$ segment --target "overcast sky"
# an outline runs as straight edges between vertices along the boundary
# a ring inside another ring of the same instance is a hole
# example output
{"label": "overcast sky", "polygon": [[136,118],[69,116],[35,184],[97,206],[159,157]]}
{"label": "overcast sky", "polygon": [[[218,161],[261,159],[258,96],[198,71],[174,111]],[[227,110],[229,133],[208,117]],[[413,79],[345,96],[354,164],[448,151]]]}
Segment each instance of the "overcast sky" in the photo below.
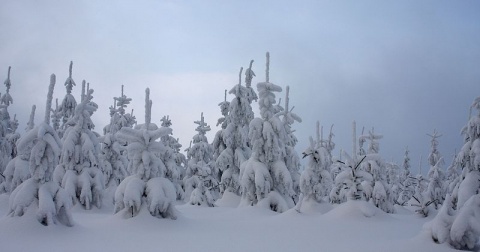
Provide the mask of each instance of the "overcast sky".
{"label": "overcast sky", "polygon": [[[78,85],[72,90],[78,102],[83,78],[94,88],[94,100],[100,107],[93,117],[98,133],[109,121],[109,107],[120,93],[121,84],[125,84],[125,94],[133,99],[131,106],[139,123],[144,123],[144,89],[150,86],[153,102],[152,121],[159,124],[162,115],[171,115],[174,136],[186,147],[195,133],[195,121],[203,111],[206,120],[212,127],[210,142],[218,128],[214,126],[221,115],[218,105],[224,98],[224,89],[229,89],[238,82],[238,72],[241,66],[248,67],[249,61],[254,58],[255,83],[265,80],[265,51],[271,51],[270,81],[283,87],[290,85],[290,101],[303,122],[293,126],[300,141],[297,147],[298,153],[305,149],[310,135],[315,136],[315,124],[318,119],[327,130],[333,123],[336,143],[335,155],[342,149],[351,150],[352,121],[356,119],[359,135],[363,126],[385,136],[380,142],[380,152],[387,161],[402,162],[405,147],[409,146],[413,172],[417,172],[421,155],[423,155],[423,172],[428,169],[426,161],[430,147],[430,138],[426,135],[436,129],[443,135],[439,140],[440,151],[449,164],[454,151],[462,146],[461,129],[468,119],[470,105],[475,97],[480,96],[480,1],[143,1],[40,1],[2,0],[0,4],[0,79],[6,79],[8,66],[12,66],[11,80],[14,103],[9,109],[12,116],[15,112],[21,124],[18,132],[23,133],[32,105],[37,104],[36,124],[43,118],[45,100],[51,72],[57,74],[57,84],[54,95],[61,101],[66,93],[64,85],[70,60],[74,62],[73,77]],[[258,112],[258,104],[254,102],[253,106]],[[0,93],[6,92],[2,85]]]}

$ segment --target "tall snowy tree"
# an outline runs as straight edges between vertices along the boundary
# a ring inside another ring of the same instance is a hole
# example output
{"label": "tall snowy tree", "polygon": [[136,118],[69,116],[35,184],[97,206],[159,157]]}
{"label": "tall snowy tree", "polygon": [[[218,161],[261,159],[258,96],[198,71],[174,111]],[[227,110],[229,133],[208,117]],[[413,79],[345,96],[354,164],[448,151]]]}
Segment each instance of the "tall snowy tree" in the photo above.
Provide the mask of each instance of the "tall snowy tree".
{"label": "tall snowy tree", "polygon": [[29,134],[35,128],[34,119],[36,107],[37,106],[33,105],[29,120],[27,124],[26,130],[26,134],[20,137],[16,143],[17,154],[8,164],[4,172],[5,181],[0,184],[0,192],[11,192],[19,185],[29,178],[30,178],[30,174],[29,161],[31,152],[34,145],[35,144]]}
{"label": "tall snowy tree", "polygon": [[200,121],[194,121],[199,126],[195,129],[198,133],[193,138],[193,144],[189,149],[187,155],[189,158],[184,179],[185,191],[185,198],[193,205],[199,205],[214,206],[214,202],[219,196],[218,183],[216,174],[214,172],[213,147],[209,144],[206,136],[206,132],[210,131],[210,127],[205,122],[202,112]]}
{"label": "tall snowy tree", "polygon": [[[75,110],[77,103],[74,97],[71,93],[74,85],[76,85],[72,77],[72,71],[73,63],[71,60],[69,67],[69,76],[65,82],[66,92],[67,92],[60,106],[56,108],[56,111],[54,112],[55,116],[54,118],[61,115],[62,120],[62,124],[58,130],[59,136],[62,137],[67,127],[67,121],[74,116]],[[81,86],[85,86],[84,80]]]}
{"label": "tall snowy tree", "polygon": [[[221,130],[217,131],[215,135],[212,143],[213,151],[213,158],[215,161],[222,161],[226,157],[219,158],[227,147],[225,142],[224,135],[226,132],[227,125],[228,123],[227,119],[229,112],[230,103],[227,99],[227,89],[225,92],[224,101],[218,104],[221,111],[222,117],[217,120],[217,126],[221,125]],[[223,162],[215,163],[215,168],[218,172],[217,173],[218,175],[217,180],[220,181],[224,170],[229,166],[232,161],[232,156],[230,151],[226,161],[229,163],[225,164]],[[222,184],[220,184],[220,189],[222,192],[225,190],[225,186]]]}
{"label": "tall snowy tree", "polygon": [[288,170],[289,170],[292,179],[294,192],[295,192],[294,198],[296,202],[300,193],[300,182],[299,184],[300,176],[300,170],[301,166],[300,159],[295,149],[298,140],[294,134],[294,130],[292,129],[292,125],[295,121],[300,122],[302,121],[299,116],[292,112],[295,107],[289,108],[289,86],[286,87],[285,104],[285,109],[276,115],[282,117],[282,121],[284,125],[286,133],[285,146],[285,153],[284,160]]}
{"label": "tall snowy tree", "polygon": [[402,166],[402,170],[400,171],[399,178],[400,187],[401,191],[398,200],[397,198],[397,203],[400,205],[404,205],[410,200],[414,193],[415,187],[414,188],[415,183],[414,179],[411,174],[410,170],[411,166],[410,162],[409,151],[407,147],[405,150],[404,158]]}
{"label": "tall snowy tree", "polygon": [[132,99],[128,98],[124,93],[124,88],[122,84],[121,97],[114,97],[114,106],[110,107],[111,115],[110,123],[104,129],[104,136],[100,137],[99,139],[101,143],[101,153],[100,158],[102,165],[104,168],[104,178],[106,187],[117,187],[125,177],[129,175],[127,170],[128,164],[128,160],[125,145],[127,143],[119,142],[115,134],[122,128],[125,127],[132,128],[136,122],[134,116],[129,113],[125,113],[125,109]]}
{"label": "tall snowy tree", "polygon": [[301,206],[303,202],[314,201],[319,203],[324,202],[329,202],[328,197],[331,191],[333,183],[331,174],[330,174],[329,170],[332,163],[331,155],[323,142],[319,137],[319,122],[317,122],[317,139],[316,143],[310,136],[310,145],[303,153],[303,158],[308,157],[308,163],[300,178],[300,188],[301,194],[297,206],[297,210],[301,212]]}
{"label": "tall snowy tree", "polygon": [[160,142],[154,141],[164,136],[171,134],[171,129],[164,127],[160,128],[155,124],[151,122],[151,112],[152,102],[150,99],[150,91],[147,87],[146,91],[145,108],[145,123],[138,125],[133,129],[124,126],[118,133],[117,137],[121,140],[128,142],[127,148],[129,160],[129,169],[132,174],[124,179],[117,188],[115,195],[115,213],[123,212],[124,216],[128,217],[137,215],[144,205],[153,217],[158,217],[176,219],[177,214],[175,209],[176,191],[174,186],[171,181],[165,178],[166,172],[166,166],[157,155],[166,147]]}
{"label": "tall snowy tree", "polygon": [[[7,165],[13,157],[12,156],[12,151],[14,148],[9,140],[9,135],[13,133],[12,126],[12,122],[8,110],[9,105],[13,103],[13,99],[9,93],[11,86],[10,73],[11,67],[9,67],[8,70],[7,78],[4,82],[6,89],[6,93],[2,95],[0,93],[0,174],[3,174],[4,171]],[[4,175],[0,176],[0,182],[4,180]]]}
{"label": "tall snowy tree", "polygon": [[28,179],[21,184],[11,193],[9,203],[9,216],[22,216],[27,213],[27,208],[35,208],[37,220],[44,225],[50,225],[60,223],[69,226],[73,225],[72,219],[69,210],[71,208],[72,202],[65,191],[55,182],[52,179],[52,174],[61,152],[61,141],[53,128],[49,125],[51,105],[56,76],[52,73],[50,81],[45,112],[45,118],[44,122],[37,126],[26,134],[19,146],[21,148],[22,143],[29,144],[33,143],[29,160],[29,166],[31,178]]}
{"label": "tall snowy tree", "polygon": [[241,180],[242,204],[251,205],[260,204],[266,206],[275,211],[282,212],[292,207],[294,203],[292,198],[295,194],[291,175],[285,163],[285,150],[287,134],[284,124],[280,118],[275,115],[279,112],[275,106],[275,96],[274,92],[282,92],[281,87],[269,82],[269,54],[267,51],[266,77],[266,81],[257,84],[257,89],[260,97],[259,102],[261,118],[255,118],[250,122],[249,131],[249,138],[252,144],[252,154],[241,171],[240,174]]}
{"label": "tall snowy tree", "polygon": [[430,153],[428,157],[428,161],[431,168],[432,167],[436,166],[438,162],[440,162],[439,164],[440,166],[443,165],[444,160],[440,161],[440,160],[442,157],[438,150],[438,144],[439,144],[438,140],[442,135],[437,132],[436,129],[433,132],[433,134],[426,134],[431,137],[431,149]]}
{"label": "tall snowy tree", "polygon": [[[174,185],[176,189],[177,195],[178,200],[184,200],[183,178],[185,174],[186,156],[182,153],[180,153],[180,149],[182,146],[177,139],[172,136],[172,134],[168,134],[161,137],[160,139],[164,146],[166,147],[164,151],[160,153],[160,158],[164,163],[166,167],[166,176]],[[161,120],[161,126],[164,128],[171,128],[172,123],[168,116],[163,116]]]}
{"label": "tall snowy tree", "polygon": [[454,189],[460,178],[460,167],[459,162],[457,159],[457,155],[456,152],[453,156],[452,161],[446,172],[446,180],[447,194],[452,194]]}
{"label": "tall snowy tree", "polygon": [[471,108],[479,111],[476,116],[470,116],[469,120],[462,130],[465,142],[454,163],[462,168],[462,172],[461,176],[453,180],[452,193],[447,195],[443,205],[439,212],[429,225],[433,240],[438,243],[448,242],[457,249],[463,249],[474,250],[478,249],[478,243],[480,239],[480,138],[480,96],[474,100]]}
{"label": "tall snowy tree", "polygon": [[480,234],[480,202],[480,97],[477,97],[471,106],[471,110],[475,108],[479,112],[475,115],[471,115],[469,120],[462,130],[464,138],[464,144],[459,153],[456,160],[462,169],[461,175],[452,193],[453,200],[458,213],[453,222],[450,233],[451,243],[455,248],[464,248],[473,249],[479,240]]}
{"label": "tall snowy tree", "polygon": [[56,168],[54,178],[56,182],[62,185],[72,198],[74,202],[78,201],[86,210],[91,209],[92,204],[101,209],[104,186],[104,179],[102,169],[102,164],[99,159],[100,151],[100,147],[97,135],[93,131],[94,124],[91,119],[91,115],[97,110],[98,106],[92,100],[93,89],[88,89],[84,95],[82,93],[82,101],[76,106],[74,115],[69,120],[66,124],[69,127],[64,131],[63,142],[59,164]]}
{"label": "tall snowy tree", "polygon": [[361,136],[360,138],[364,138],[369,141],[369,146],[368,148],[365,162],[361,165],[362,169],[371,174],[373,179],[370,183],[363,182],[363,187],[367,201],[371,199],[376,206],[386,212],[392,213],[394,210],[393,206],[394,196],[392,189],[387,180],[386,164],[379,154],[379,139],[383,138],[383,136],[375,133],[373,127],[372,130],[366,135]]}
{"label": "tall snowy tree", "polygon": [[[242,70],[240,70],[239,79],[239,83],[232,88],[229,93],[235,96],[229,104],[229,112],[226,118],[227,125],[225,129],[222,133],[222,137],[226,148],[220,154],[216,161],[216,165],[222,173],[221,182],[222,190],[231,192],[240,195],[240,168],[251,155],[251,145],[248,136],[249,125],[254,116],[251,103],[254,99],[251,97],[256,97],[256,93],[241,84],[241,76]],[[251,79],[254,75],[251,68],[253,61],[251,61],[250,68],[246,70],[251,74],[246,74],[246,84],[251,83]]]}
{"label": "tall snowy tree", "polygon": [[431,137],[431,151],[428,158],[430,168],[427,175],[429,182],[426,192],[428,201],[432,202],[436,209],[442,204],[445,197],[446,192],[445,179],[446,179],[444,170],[441,168],[444,163],[443,158],[438,150],[438,138],[442,136],[435,129],[432,135],[426,134]]}

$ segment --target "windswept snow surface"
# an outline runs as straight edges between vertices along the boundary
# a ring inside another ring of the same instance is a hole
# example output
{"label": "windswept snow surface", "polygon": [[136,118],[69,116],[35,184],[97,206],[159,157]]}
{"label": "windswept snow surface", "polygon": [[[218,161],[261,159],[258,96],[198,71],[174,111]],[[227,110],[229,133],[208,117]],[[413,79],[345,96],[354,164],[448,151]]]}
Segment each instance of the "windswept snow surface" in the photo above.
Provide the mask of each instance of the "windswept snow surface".
{"label": "windswept snow surface", "polygon": [[113,215],[113,207],[86,211],[77,206],[71,211],[75,222],[75,227],[66,227],[62,225],[42,226],[35,218],[35,212],[29,212],[23,217],[6,217],[8,209],[8,195],[1,194],[0,202],[0,252],[21,251],[51,252],[58,251],[143,251],[299,251],[454,251],[448,244],[434,244],[427,231],[422,231],[422,225],[431,218],[422,218],[403,208],[397,210],[398,214],[387,214],[373,207],[366,202],[350,201],[332,208],[323,206],[328,212],[322,214],[319,207],[302,207],[301,214],[293,209],[281,214],[257,206],[251,207],[236,207],[239,201],[234,194],[228,194],[229,199],[223,199],[220,207],[200,207],[187,204],[178,205],[178,220],[154,218],[145,208],[134,218],[125,219],[121,214]]}

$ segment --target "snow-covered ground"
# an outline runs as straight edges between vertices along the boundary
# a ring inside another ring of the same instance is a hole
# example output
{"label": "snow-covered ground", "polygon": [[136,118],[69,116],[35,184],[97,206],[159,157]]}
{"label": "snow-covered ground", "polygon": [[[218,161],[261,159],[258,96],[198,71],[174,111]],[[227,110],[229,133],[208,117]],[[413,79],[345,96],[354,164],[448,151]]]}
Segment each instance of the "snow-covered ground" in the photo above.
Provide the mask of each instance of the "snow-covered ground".
{"label": "snow-covered ground", "polygon": [[454,250],[446,244],[439,245],[434,243],[422,227],[428,219],[418,217],[405,208],[398,208],[396,214],[387,214],[373,207],[366,202],[350,201],[335,207],[320,205],[303,205],[302,213],[292,210],[279,214],[260,207],[233,207],[238,203],[237,199],[231,197],[218,203],[219,207],[201,207],[184,204],[176,206],[179,212],[178,220],[157,219],[144,210],[137,217],[125,219],[121,214],[113,215],[113,209],[82,210],[78,204],[73,210],[74,228],[57,225],[45,227],[36,220],[34,212],[22,217],[7,217],[8,205],[8,195],[4,194],[0,196],[0,244],[1,252],[20,251],[145,251],[411,251],[449,251]]}

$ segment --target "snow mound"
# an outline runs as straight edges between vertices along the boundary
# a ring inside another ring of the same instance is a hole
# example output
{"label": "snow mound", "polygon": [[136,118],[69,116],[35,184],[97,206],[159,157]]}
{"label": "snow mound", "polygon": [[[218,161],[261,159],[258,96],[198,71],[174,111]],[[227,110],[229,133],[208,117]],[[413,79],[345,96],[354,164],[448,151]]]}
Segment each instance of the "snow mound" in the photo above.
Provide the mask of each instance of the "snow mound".
{"label": "snow mound", "polygon": [[230,207],[234,208],[238,206],[239,206],[241,198],[241,197],[232,192],[228,191],[225,191],[222,197],[215,202],[215,205],[221,207]]}
{"label": "snow mound", "polygon": [[365,201],[355,200],[350,200],[346,202],[339,205],[324,215],[325,218],[338,219],[356,219],[361,220],[366,218],[379,217],[386,217],[387,214],[370,203]]}
{"label": "snow mound", "polygon": [[323,214],[327,213],[333,209],[334,208],[331,203],[322,202],[320,203],[314,200],[308,200],[303,202],[300,209],[298,209],[300,213],[312,214],[319,213]]}

